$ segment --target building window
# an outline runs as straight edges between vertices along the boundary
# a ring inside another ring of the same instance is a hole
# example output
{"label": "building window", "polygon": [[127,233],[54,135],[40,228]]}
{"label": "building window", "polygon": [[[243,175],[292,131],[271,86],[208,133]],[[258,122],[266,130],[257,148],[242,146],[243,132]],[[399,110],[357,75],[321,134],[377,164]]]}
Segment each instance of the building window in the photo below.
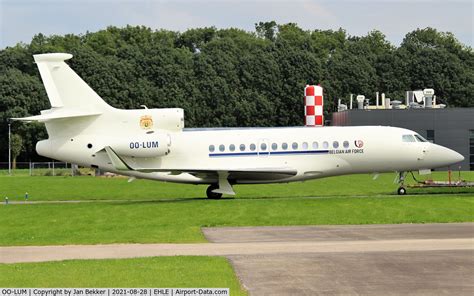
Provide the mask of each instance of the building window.
{"label": "building window", "polygon": [[474,130],[470,130],[470,136],[469,140],[470,146],[470,171],[474,171]]}
{"label": "building window", "polygon": [[429,142],[434,143],[435,143],[435,131],[433,130],[427,130],[426,132],[427,136],[426,138]]}

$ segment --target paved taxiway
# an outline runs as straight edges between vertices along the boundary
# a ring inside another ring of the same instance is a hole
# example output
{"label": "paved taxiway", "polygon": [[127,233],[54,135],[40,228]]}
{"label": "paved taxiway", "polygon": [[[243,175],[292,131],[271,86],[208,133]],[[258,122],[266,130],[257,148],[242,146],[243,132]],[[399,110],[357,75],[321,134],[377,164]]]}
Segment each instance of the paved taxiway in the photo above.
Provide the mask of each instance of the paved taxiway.
{"label": "paved taxiway", "polygon": [[396,295],[405,294],[428,295],[442,294],[449,295],[474,295],[474,223],[453,223],[449,224],[416,224],[349,226],[319,226],[204,228],[204,233],[211,244],[132,244],[51,246],[0,247],[0,262],[4,263],[45,261],[74,259],[124,258],[154,256],[195,255],[225,256],[229,258],[244,286],[249,290],[251,295],[304,295],[327,294]]}
{"label": "paved taxiway", "polygon": [[[242,242],[276,242],[281,241],[292,242],[332,242],[347,243],[354,247],[359,246],[357,242],[364,243],[367,247],[376,242],[386,242],[392,249],[374,249],[368,248],[364,251],[356,248],[341,252],[337,248],[325,253],[319,252],[309,253],[302,250],[284,254],[248,255],[234,255],[228,256],[242,282],[251,295],[416,295],[474,295],[474,223],[451,223],[447,224],[414,224],[342,226],[273,227],[209,228],[203,230],[209,241],[217,243]],[[405,244],[406,250],[394,250],[398,243]],[[466,243],[462,248],[456,248],[456,241]],[[420,247],[416,249],[410,244],[416,240]]]}

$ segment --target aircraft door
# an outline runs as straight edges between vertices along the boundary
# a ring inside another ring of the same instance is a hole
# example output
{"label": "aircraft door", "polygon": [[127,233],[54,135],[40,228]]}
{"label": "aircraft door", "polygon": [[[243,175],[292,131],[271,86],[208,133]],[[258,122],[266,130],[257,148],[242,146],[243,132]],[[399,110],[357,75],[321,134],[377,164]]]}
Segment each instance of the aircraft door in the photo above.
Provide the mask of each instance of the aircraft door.
{"label": "aircraft door", "polygon": [[418,160],[423,160],[429,152],[429,144],[427,143],[419,143],[421,144],[420,147],[418,154],[419,155]]}
{"label": "aircraft door", "polygon": [[258,143],[257,152],[259,157],[268,157],[268,156],[270,152],[269,140],[267,139],[259,139]]}

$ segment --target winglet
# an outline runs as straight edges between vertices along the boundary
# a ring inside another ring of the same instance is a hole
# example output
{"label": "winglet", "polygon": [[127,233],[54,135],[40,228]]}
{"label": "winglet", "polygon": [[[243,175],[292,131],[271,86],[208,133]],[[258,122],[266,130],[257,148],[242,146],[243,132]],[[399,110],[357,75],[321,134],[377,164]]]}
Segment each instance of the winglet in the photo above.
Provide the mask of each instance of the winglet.
{"label": "winglet", "polygon": [[113,166],[118,170],[124,171],[135,170],[132,168],[121,159],[110,146],[107,146],[104,148],[111,161]]}

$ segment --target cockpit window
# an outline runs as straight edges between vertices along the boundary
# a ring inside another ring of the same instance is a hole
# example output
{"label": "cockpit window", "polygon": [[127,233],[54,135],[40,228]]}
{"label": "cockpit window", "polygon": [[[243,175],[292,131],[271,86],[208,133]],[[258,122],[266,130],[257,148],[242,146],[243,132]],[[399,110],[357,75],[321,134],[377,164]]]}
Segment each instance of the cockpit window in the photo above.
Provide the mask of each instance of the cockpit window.
{"label": "cockpit window", "polygon": [[402,135],[402,141],[405,142],[416,142],[415,137],[412,135]]}
{"label": "cockpit window", "polygon": [[414,137],[420,142],[429,142],[421,136],[417,134],[415,134]]}

